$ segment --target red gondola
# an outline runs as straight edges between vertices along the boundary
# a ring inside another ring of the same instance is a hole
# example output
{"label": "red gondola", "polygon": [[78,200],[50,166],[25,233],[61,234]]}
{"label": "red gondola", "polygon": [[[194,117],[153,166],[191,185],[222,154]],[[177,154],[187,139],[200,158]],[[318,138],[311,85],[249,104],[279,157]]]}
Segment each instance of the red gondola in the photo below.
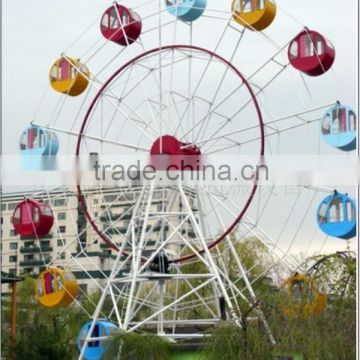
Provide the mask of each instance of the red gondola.
{"label": "red gondola", "polygon": [[150,151],[150,164],[157,170],[198,171],[199,171],[201,163],[201,151],[195,144],[181,142],[171,135],[164,135],[156,140],[153,144]]}
{"label": "red gondola", "polygon": [[298,70],[310,76],[318,76],[323,74],[329,70],[333,64],[335,59],[335,50],[332,44],[321,34],[315,31],[306,28],[294,38],[290,44],[288,51],[289,60],[292,66]]}
{"label": "red gondola", "polygon": [[126,46],[133,43],[140,35],[142,27],[142,23],[141,19],[137,13],[132,10],[125,7],[121,5],[115,4],[106,10],[101,20],[101,31],[104,37],[107,39],[123,46]]}
{"label": "red gondola", "polygon": [[47,235],[50,231],[53,224],[54,219],[52,211],[48,204],[36,201],[30,199],[26,199],[17,205],[12,218],[14,228],[17,233],[24,237],[43,237]]}

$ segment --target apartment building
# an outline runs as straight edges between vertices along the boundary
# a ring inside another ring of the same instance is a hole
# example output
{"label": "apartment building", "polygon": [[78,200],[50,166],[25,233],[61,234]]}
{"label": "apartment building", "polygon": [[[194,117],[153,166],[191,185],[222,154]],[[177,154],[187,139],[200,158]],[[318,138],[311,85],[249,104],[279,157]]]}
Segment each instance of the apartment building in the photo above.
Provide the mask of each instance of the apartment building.
{"label": "apartment building", "polygon": [[[65,267],[71,270],[76,277],[82,290],[87,292],[97,288],[105,279],[110,272],[116,254],[99,236],[87,220],[77,194],[75,190],[64,188],[47,191],[43,191],[30,195],[33,199],[49,203],[53,211],[54,221],[51,231],[46,237],[40,239],[32,238],[25,238],[16,233],[12,224],[12,217],[15,209],[19,202],[23,201],[28,193],[3,193],[1,207],[1,237],[2,271],[15,276],[30,274],[35,276],[39,274],[46,264]],[[134,207],[141,193],[142,187],[134,185],[125,187],[109,188],[89,188],[83,194],[89,212],[96,226],[105,236],[120,247],[123,242],[133,215]],[[182,205],[178,194],[171,188],[156,189],[152,195],[150,211],[153,215],[148,220],[145,231],[149,234],[146,239],[146,252],[150,254],[167,235],[182,222],[183,218],[181,214]],[[188,221],[179,228],[178,233],[189,238],[196,237]],[[186,194],[192,208],[196,211],[196,193],[187,188]],[[169,251],[178,252],[180,246],[179,236],[173,236]],[[143,227],[144,219],[140,217],[136,219],[136,230],[139,234]],[[178,214],[165,220],[162,213],[169,210]],[[8,285],[2,285],[2,294],[11,291]],[[129,249],[132,244],[127,244],[125,248]]]}

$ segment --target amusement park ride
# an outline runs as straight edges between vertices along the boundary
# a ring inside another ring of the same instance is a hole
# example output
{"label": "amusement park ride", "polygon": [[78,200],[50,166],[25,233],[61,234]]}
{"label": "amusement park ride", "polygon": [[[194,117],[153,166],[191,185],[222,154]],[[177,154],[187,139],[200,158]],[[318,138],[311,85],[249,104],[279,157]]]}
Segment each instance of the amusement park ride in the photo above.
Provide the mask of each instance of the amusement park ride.
{"label": "amusement park ride", "polygon": [[[264,103],[259,99],[267,84],[259,89],[253,78],[271,64],[281,61],[279,71],[300,72],[301,76],[320,77],[330,70],[335,60],[335,47],[320,33],[305,27],[251,76],[244,77],[234,55],[245,33],[260,34],[274,22],[279,9],[273,0],[229,0],[228,15],[209,8],[206,0],[163,0],[155,13],[142,17],[148,2],[139,3],[135,11],[130,8],[130,1],[115,2],[104,11],[99,21],[99,30],[104,42],[94,55],[105,46],[120,47],[121,59],[126,58],[106,80],[101,79],[84,60],[63,54],[50,68],[49,81],[52,89],[66,97],[78,97],[87,92],[73,125],[64,119],[65,128],[56,127],[50,122],[42,124],[35,121],[26,127],[20,138],[20,151],[23,156],[58,155],[61,136],[76,139],[72,153],[78,155],[96,152],[102,155],[120,151],[129,156],[140,153],[148,154],[157,171],[162,171],[154,157],[166,156],[171,165],[183,156],[197,160],[208,154],[235,155],[244,153],[266,155],[265,143],[273,134],[271,128],[279,135],[313,122],[320,123],[317,136],[334,149],[349,152],[356,148],[356,116],[352,108],[337,101],[315,108],[325,114],[313,120],[302,120],[299,114],[314,113],[314,108],[277,120],[263,116]],[[102,293],[94,313],[88,323],[79,326],[78,346],[80,359],[101,359],[107,349],[109,336],[115,331],[150,332],[174,341],[203,337],[205,328],[216,324],[224,318],[240,326],[241,303],[256,304],[251,270],[245,268],[230,236],[239,227],[245,229],[248,236],[255,235],[266,245],[274,258],[286,265],[291,275],[283,285],[292,303],[284,311],[290,317],[302,312],[308,317],[323,313],[327,303],[327,295],[319,290],[312,273],[300,268],[296,260],[259,226],[259,219],[251,220],[246,214],[261,195],[256,183],[252,184],[248,195],[236,197],[190,180],[183,180],[164,185],[151,181],[143,182],[132,205],[130,224],[119,242],[109,234],[122,220],[123,214],[114,219],[110,205],[104,207],[104,215],[110,217],[106,228],[86,200],[86,188],[80,183],[76,184],[79,200],[89,225],[114,254],[111,271],[104,286],[96,284]],[[318,226],[326,236],[348,240],[356,235],[356,203],[346,193],[308,187],[303,191],[328,194],[313,213]],[[44,262],[44,269],[37,281],[36,295],[40,304],[47,307],[67,306],[78,301],[79,288],[70,266],[77,256],[72,254],[72,260],[59,269]],[[55,223],[51,204],[39,202],[30,195],[14,210],[13,221],[14,229],[22,236],[40,239],[48,234]],[[210,50],[194,43],[192,36],[196,24],[206,16],[226,28],[215,49]],[[233,31],[239,39],[232,56],[226,58],[217,52],[227,31]],[[174,42],[165,44],[162,39],[166,20],[175,26]],[[263,325],[271,342],[275,341],[261,308],[256,306],[256,315]],[[151,49],[145,49],[145,34],[159,35],[159,44]],[[237,280],[228,275],[227,260],[229,254],[235,260]],[[189,34],[188,42],[177,42],[176,31]],[[187,265],[202,264],[201,272],[187,272]],[[148,252],[149,240],[156,242],[156,249]],[[192,228],[192,236],[183,235],[185,226]],[[280,127],[291,118],[299,123]],[[106,300],[112,303],[109,313],[104,309]],[[245,285],[244,290],[236,286],[240,278]],[[80,252],[87,257],[86,245]],[[158,206],[154,210],[153,201],[158,200]],[[195,318],[194,308],[201,314]],[[192,329],[190,333],[185,331],[186,325]],[[219,79],[212,74],[223,74]]]}

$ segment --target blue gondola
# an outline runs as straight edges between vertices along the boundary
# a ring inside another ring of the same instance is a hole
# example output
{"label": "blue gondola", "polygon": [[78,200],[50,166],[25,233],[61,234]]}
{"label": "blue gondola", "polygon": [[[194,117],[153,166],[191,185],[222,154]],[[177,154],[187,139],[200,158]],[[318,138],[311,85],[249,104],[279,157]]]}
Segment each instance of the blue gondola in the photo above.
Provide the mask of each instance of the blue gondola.
{"label": "blue gondola", "polygon": [[207,4],[207,0],[166,0],[166,6],[168,13],[178,18],[182,21],[186,22],[190,22],[194,21],[200,17],[203,13],[205,9]]}
{"label": "blue gondola", "polygon": [[333,194],[326,197],[319,206],[317,213],[317,219],[320,229],[327,235],[343,239],[350,239],[356,235],[356,205],[353,199],[352,199],[346,194],[341,194],[335,190]]}
{"label": "blue gondola", "polygon": [[20,140],[20,150],[22,155],[31,155],[35,156],[50,155],[57,155],[59,148],[59,141],[56,134],[46,129],[36,125],[30,125],[22,134]]}
{"label": "blue gondola", "polygon": [[356,142],[357,120],[355,113],[349,106],[343,105],[342,106],[338,101],[337,104],[326,112],[321,124],[321,130],[322,136],[325,142],[330,145],[344,151],[351,151],[356,149]]}
{"label": "blue gondola", "polygon": [[[100,340],[96,340],[88,343],[85,350],[84,355],[85,360],[100,360],[104,355],[108,349],[109,345],[109,341]],[[110,336],[114,330],[118,329],[117,325],[109,321],[105,320],[97,320],[91,338],[97,338]],[[82,327],[78,335],[77,344],[79,352],[81,352],[83,346],[93,321],[89,321]]]}

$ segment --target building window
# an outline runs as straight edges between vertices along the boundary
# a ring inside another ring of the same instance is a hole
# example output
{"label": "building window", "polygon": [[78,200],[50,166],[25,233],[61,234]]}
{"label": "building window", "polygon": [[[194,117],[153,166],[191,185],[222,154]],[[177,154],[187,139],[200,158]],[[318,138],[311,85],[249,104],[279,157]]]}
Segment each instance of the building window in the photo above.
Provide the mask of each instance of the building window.
{"label": "building window", "polygon": [[58,199],[54,200],[54,206],[64,206],[66,203],[66,199]]}
{"label": "building window", "polygon": [[117,195],[105,195],[104,198],[104,202],[109,203],[109,202],[113,202],[117,200]]}
{"label": "building window", "polygon": [[96,197],[93,201],[93,202],[95,205],[98,204],[98,199]]}
{"label": "building window", "polygon": [[66,245],[66,240],[64,239],[65,240],[61,239],[58,239],[57,242],[57,246],[61,246]]}
{"label": "building window", "polygon": [[8,208],[8,210],[13,210],[17,207],[18,203],[9,203]]}
{"label": "building window", "polygon": [[66,220],[66,212],[61,212],[59,214],[58,212],[57,218],[58,216],[58,220]]}
{"label": "building window", "polygon": [[153,199],[164,199],[168,196],[167,195],[166,191],[161,191],[161,190],[159,191],[154,191],[153,194]]}
{"label": "building window", "polygon": [[59,226],[59,229],[60,233],[65,233],[66,231],[66,226]]}
{"label": "building window", "polygon": [[65,259],[66,255],[64,252],[60,254],[60,259]]}
{"label": "building window", "polygon": [[2,211],[6,210],[6,204],[4,203],[1,204],[1,209]]}
{"label": "building window", "polygon": [[18,243],[14,242],[10,243],[10,247],[9,245],[10,250],[16,250],[18,247]]}
{"label": "building window", "polygon": [[9,258],[9,262],[16,262],[17,260],[17,256],[15,255],[10,255]]}
{"label": "building window", "polygon": [[122,198],[125,200],[129,201],[133,201],[134,197],[134,194],[132,193],[126,193],[122,195]]}
{"label": "building window", "polygon": [[11,229],[10,232],[10,236],[16,236],[17,234],[15,230],[13,229]]}
{"label": "building window", "polygon": [[9,270],[9,275],[16,276],[16,268],[12,268],[10,269]]}
{"label": "building window", "polygon": [[34,241],[28,242],[30,241],[28,241],[24,243],[24,248],[31,248],[35,246],[35,245]]}
{"label": "building window", "polygon": [[50,246],[50,241],[41,241],[41,247],[45,248],[49,248]]}

